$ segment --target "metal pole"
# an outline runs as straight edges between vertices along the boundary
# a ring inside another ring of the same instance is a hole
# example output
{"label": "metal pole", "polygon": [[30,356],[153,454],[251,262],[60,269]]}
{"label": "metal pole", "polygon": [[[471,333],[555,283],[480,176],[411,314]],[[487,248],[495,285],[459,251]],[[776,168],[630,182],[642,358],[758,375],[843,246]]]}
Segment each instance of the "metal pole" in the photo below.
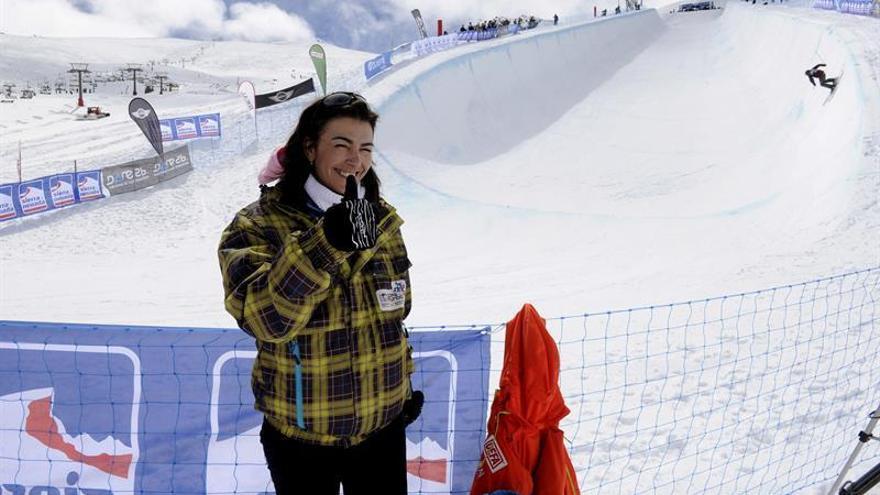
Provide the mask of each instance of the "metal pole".
{"label": "metal pole", "polygon": [[78,106],[83,108],[84,104],[84,103],[82,95],[82,71],[77,71],[78,77],[78,95],[79,93],[78,102]]}
{"label": "metal pole", "polygon": [[19,140],[18,147],[18,157],[17,162],[18,182],[21,183],[22,181],[22,169],[21,164],[22,166],[21,145],[21,140]]}
{"label": "metal pole", "polygon": [[850,456],[837,479],[828,494],[831,495],[837,495],[838,491],[845,481],[845,478],[865,443],[872,438],[877,438],[872,436],[873,430],[880,419],[880,407],[869,415],[870,420],[865,431],[859,431],[859,442]]}

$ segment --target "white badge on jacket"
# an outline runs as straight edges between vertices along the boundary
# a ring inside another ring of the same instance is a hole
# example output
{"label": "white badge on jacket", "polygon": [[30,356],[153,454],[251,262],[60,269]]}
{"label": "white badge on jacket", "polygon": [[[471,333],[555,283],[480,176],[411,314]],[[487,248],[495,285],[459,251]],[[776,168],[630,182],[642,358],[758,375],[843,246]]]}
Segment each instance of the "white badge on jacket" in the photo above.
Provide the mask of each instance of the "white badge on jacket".
{"label": "white badge on jacket", "polygon": [[405,280],[396,280],[391,283],[392,289],[379,289],[376,293],[379,304],[382,311],[393,311],[399,309],[404,308],[405,304],[406,282]]}

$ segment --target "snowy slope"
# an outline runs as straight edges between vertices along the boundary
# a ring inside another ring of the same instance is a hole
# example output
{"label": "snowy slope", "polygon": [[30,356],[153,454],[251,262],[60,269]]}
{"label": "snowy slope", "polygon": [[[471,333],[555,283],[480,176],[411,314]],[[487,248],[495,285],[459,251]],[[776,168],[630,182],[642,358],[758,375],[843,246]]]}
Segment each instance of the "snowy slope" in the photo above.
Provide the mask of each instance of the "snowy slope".
{"label": "snowy slope", "polygon": [[[139,84],[139,95],[150,101],[162,118],[179,117],[203,113],[222,112],[224,119],[244,116],[245,108],[237,94],[238,83],[243,80],[251,80],[259,94],[290,86],[314,74],[308,54],[309,44],[226,41],[211,42],[171,39],[125,39],[115,40],[80,38],[63,39],[15,36],[0,34],[0,82],[16,83],[16,92],[28,85],[37,86],[45,81],[54,86],[55,78],[67,79],[70,62],[87,62],[95,75],[109,75],[131,63],[140,63],[145,70],[142,74],[165,73],[169,79],[181,85],[181,91],[169,94],[143,93],[143,84]],[[76,95],[41,95],[29,101],[23,100],[0,106],[0,184],[17,180],[15,164],[21,140],[24,178],[31,178],[74,168],[72,160],[77,159],[79,169],[107,166],[146,156],[151,148],[127,115],[127,105],[132,96],[131,82],[100,84],[96,93],[83,95],[87,106],[99,105],[112,115],[107,119],[85,122],[74,121]],[[361,64],[374,55],[327,45],[328,69],[328,84],[335,87],[359,72]]]}
{"label": "snowy slope", "polygon": [[[458,322],[495,321],[513,313],[521,302],[532,301],[546,314],[565,314],[691,299],[801,280],[880,262],[877,197],[878,170],[877,21],[805,10],[754,8],[738,2],[721,11],[669,16],[663,29],[649,11],[613,21],[644,43],[635,51],[619,41],[605,43],[562,29],[543,38],[548,52],[537,49],[531,40],[422,68],[412,67],[382,82],[401,88],[383,103],[382,162],[401,176],[436,194],[408,194],[413,220],[445,209],[443,228],[419,229],[410,237],[416,266],[436,264],[438,258],[420,259],[419,252],[440,252],[444,270],[415,270],[414,287],[420,289],[419,309]],[[827,90],[810,86],[802,71],[821,60],[855,77],[841,88],[832,105],[822,106]],[[535,133],[532,121],[550,123]],[[577,82],[556,76],[563,71]]]}
{"label": "snowy slope", "polygon": [[[724,11],[660,18],[650,12],[578,26],[545,27],[520,38],[487,42],[424,58],[362,89],[380,108],[378,169],[387,195],[405,217],[415,298],[409,325],[504,322],[527,300],[548,316],[695,298],[803,280],[878,263],[878,71],[880,29],[876,21],[807,10],[734,3]],[[260,145],[160,186],[17,224],[0,226],[0,319],[233,327],[224,310],[215,250],[220,232],[236,210],[258,197],[254,178],[270,147],[283,141],[296,110],[284,108],[260,115]],[[0,180],[14,178],[12,143],[22,138],[25,154],[40,164],[28,177],[55,171],[68,157],[89,156],[101,164],[106,157],[146,156],[149,145],[123,117],[128,96],[107,97],[114,115],[89,131],[62,118],[54,101],[0,108]],[[182,93],[156,104],[161,117],[216,110],[235,120],[245,111],[229,87],[237,75],[292,84],[291,67],[309,73],[304,46],[273,72],[262,68],[274,56],[246,55],[244,43],[211,46],[194,42],[188,54],[206,47],[194,63],[200,77],[227,86],[215,96]],[[846,67],[847,80],[832,104],[823,107],[824,89],[812,89],[802,72],[821,58],[835,68]],[[337,51],[331,87],[353,87],[367,54]],[[132,57],[143,60],[184,49],[174,40],[161,40],[150,48],[132,48]],[[615,36],[620,28],[631,34],[625,43]],[[236,139],[235,129],[224,127],[227,141]],[[419,103],[412,94],[431,94]],[[25,61],[11,66],[24,72]]]}

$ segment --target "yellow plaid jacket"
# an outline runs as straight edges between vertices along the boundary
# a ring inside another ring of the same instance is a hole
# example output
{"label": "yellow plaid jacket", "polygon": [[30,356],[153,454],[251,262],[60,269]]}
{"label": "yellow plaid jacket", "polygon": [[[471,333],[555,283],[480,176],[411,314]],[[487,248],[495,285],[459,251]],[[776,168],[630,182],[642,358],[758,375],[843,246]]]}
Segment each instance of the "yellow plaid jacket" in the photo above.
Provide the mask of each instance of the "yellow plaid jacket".
{"label": "yellow plaid jacket", "polygon": [[240,210],[221,236],[219,255],[225,293],[225,307],[244,331],[255,337],[258,353],[251,376],[256,409],[264,413],[268,421],[286,436],[313,444],[343,446],[358,444],[371,433],[386,426],[400,414],[404,401],[411,395],[409,379],[414,367],[403,321],[411,309],[410,264],[400,230],[403,220],[382,200],[377,245],[370,250],[349,253],[332,248],[325,236],[321,219],[283,202],[280,188],[266,188],[258,201]]}

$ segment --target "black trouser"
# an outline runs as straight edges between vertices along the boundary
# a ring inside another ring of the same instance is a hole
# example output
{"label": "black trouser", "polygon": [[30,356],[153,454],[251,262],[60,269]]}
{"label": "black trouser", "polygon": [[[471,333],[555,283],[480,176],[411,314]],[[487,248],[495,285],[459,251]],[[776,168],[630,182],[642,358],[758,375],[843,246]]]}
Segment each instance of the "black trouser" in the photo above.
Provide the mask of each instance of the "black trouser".
{"label": "black trouser", "polygon": [[278,495],[338,495],[341,482],[346,495],[407,495],[405,429],[402,421],[399,417],[387,427],[375,433],[359,444],[348,448],[323,446],[308,444],[286,437],[264,419],[260,436],[268,467]]}

